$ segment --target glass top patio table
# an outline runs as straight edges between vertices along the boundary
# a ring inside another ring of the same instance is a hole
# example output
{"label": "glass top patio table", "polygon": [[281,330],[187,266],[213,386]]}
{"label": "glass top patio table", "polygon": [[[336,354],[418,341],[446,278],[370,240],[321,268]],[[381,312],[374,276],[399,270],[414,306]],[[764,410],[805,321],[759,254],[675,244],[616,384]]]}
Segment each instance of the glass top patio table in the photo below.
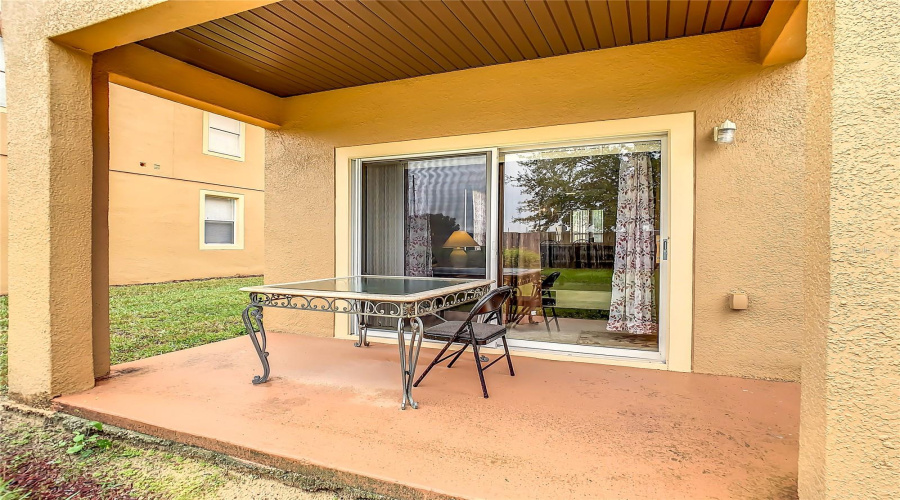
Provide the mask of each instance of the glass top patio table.
{"label": "glass top patio table", "polygon": [[295,296],[326,297],[339,298],[399,301],[409,301],[433,298],[452,293],[490,285],[493,280],[475,279],[360,275],[257,286],[241,288],[241,292],[274,293]]}
{"label": "glass top patio table", "polygon": [[[247,287],[240,290],[249,293],[250,302],[242,316],[245,327],[263,367],[263,375],[252,378],[255,385],[267,382],[270,372],[262,308],[275,308],[357,315],[359,338],[356,347],[370,346],[366,339],[366,325],[362,318],[369,316],[397,319],[397,337],[400,361],[402,398],[401,409],[419,407],[412,395],[413,379],[424,334],[424,327],[421,317],[477,300],[487,294],[494,281],[485,279],[468,279],[362,275]],[[407,350],[404,324],[409,324],[411,335]]]}

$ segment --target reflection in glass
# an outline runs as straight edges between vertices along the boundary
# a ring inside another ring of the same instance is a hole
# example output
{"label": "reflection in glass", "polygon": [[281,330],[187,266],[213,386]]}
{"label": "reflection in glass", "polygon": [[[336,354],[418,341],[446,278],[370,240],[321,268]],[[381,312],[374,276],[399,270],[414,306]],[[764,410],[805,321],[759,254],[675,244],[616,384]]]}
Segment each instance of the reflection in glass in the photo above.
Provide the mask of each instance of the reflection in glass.
{"label": "reflection in glass", "polygon": [[488,159],[486,153],[464,155],[362,162],[362,274],[392,276],[428,276],[452,278],[485,278],[487,266],[487,185]]}
{"label": "reflection in glass", "polygon": [[517,288],[516,306],[511,311],[511,318],[516,324],[509,337],[516,339],[600,347],[658,350],[660,193],[661,189],[661,141],[642,141],[605,145],[549,149],[506,154],[503,160],[503,187],[502,272],[504,282]]}

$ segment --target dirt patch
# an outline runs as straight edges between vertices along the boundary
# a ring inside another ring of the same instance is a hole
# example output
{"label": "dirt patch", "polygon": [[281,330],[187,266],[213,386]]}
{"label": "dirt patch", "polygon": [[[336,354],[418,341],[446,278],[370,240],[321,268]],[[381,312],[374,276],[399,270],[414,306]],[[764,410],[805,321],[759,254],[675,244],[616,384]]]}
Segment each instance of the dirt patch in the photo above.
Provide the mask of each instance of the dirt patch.
{"label": "dirt patch", "polygon": [[[384,498],[338,485],[324,485],[311,478],[241,461],[219,454],[111,427],[98,431],[91,431],[87,421],[59,413],[31,409],[0,400],[0,480],[12,480],[10,487],[30,492],[30,498],[55,499],[125,500],[138,499],[274,499],[320,500],[368,498]],[[92,432],[112,441],[112,446],[105,450],[98,449],[86,457],[67,453],[74,436]]]}
{"label": "dirt patch", "polygon": [[79,498],[99,498],[121,500],[132,500],[131,488],[123,486],[111,486],[100,482],[91,477],[71,473],[55,459],[28,446],[17,453],[13,453],[5,446],[4,452],[0,454],[0,477],[5,481],[10,481],[9,487],[28,492],[32,497],[48,500]]}

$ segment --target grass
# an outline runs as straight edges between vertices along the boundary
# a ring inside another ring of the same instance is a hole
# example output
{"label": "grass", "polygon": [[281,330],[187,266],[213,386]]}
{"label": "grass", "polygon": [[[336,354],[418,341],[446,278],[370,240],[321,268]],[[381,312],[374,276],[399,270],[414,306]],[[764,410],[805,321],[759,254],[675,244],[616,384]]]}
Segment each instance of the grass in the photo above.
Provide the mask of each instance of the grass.
{"label": "grass", "polygon": [[247,302],[247,294],[239,291],[240,287],[260,285],[264,282],[261,277],[229,278],[182,282],[110,287],[110,323],[112,364],[116,364],[201,345],[238,336],[244,333],[241,314]]}
{"label": "grass", "polygon": [[[262,284],[262,277],[228,278],[168,283],[110,287],[110,338],[112,363],[116,364],[201,345],[238,336],[244,333],[240,315],[247,302],[247,294],[237,290],[242,287]],[[7,359],[8,297],[2,296],[0,300],[0,395],[7,392]]]}
{"label": "grass", "polygon": [[21,489],[16,488],[10,485],[11,481],[0,481],[0,500],[24,500],[30,497],[30,494]]}
{"label": "grass", "polygon": [[546,268],[541,271],[544,276],[548,275],[554,272],[561,272],[560,276],[553,288],[569,290],[606,291],[611,291],[612,269],[577,269],[555,268]]}

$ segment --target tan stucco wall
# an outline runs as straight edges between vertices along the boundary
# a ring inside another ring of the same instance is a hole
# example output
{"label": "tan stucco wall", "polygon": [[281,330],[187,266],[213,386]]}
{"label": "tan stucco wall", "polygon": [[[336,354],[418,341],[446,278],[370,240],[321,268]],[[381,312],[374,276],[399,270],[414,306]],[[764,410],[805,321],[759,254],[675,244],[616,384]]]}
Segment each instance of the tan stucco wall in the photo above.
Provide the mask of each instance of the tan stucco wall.
{"label": "tan stucco wall", "polygon": [[[112,284],[122,284],[165,281],[209,277],[262,274],[263,250],[263,213],[264,193],[247,189],[222,187],[203,183],[176,181],[160,177],[140,176],[110,171],[110,272]],[[244,195],[245,227],[244,250],[199,250],[199,193],[201,189]]]}
{"label": "tan stucco wall", "polygon": [[810,3],[810,17],[819,29],[815,39],[816,81],[810,80],[810,101],[831,97],[830,106],[816,105],[810,116],[810,157],[830,169],[809,180],[829,187],[818,194],[829,201],[823,222],[830,238],[827,260],[820,258],[809,270],[824,282],[814,290],[828,290],[827,300],[815,300],[816,309],[823,312],[824,323],[813,325],[804,355],[802,387],[800,489],[803,498],[900,498],[900,315],[896,311],[900,276],[900,196],[900,165],[891,132],[900,129],[900,116],[896,112],[900,90],[900,4],[893,2],[820,1]]}
{"label": "tan stucco wall", "polygon": [[[260,127],[246,125],[246,157],[244,161],[236,161],[203,154],[203,111],[113,84],[110,88],[110,170],[111,182],[109,226],[110,230],[109,283],[115,285],[240,275],[263,274],[263,251],[262,226],[264,222],[262,201],[264,184],[264,132]],[[245,244],[242,250],[199,250],[199,193],[200,189],[245,195]],[[6,113],[0,111],[0,296],[7,293],[7,249]]]}
{"label": "tan stucco wall", "polygon": [[[237,161],[203,154],[203,111],[113,84],[110,88],[110,196],[109,212],[110,284],[126,284],[238,275],[263,274],[263,187],[264,133],[260,127],[246,125],[245,160]],[[201,250],[199,244],[199,190],[208,190],[245,195],[244,222],[245,234],[243,250]]]}
{"label": "tan stucco wall", "polygon": [[[31,401],[45,401],[55,394],[77,391],[93,386],[91,252],[91,196],[92,170],[90,57],[52,43],[45,37],[63,31],[65,27],[101,19],[104,14],[95,9],[81,9],[65,2],[17,2],[4,1],[2,5],[4,45],[7,65],[9,142],[9,288],[10,296],[9,365],[9,391],[12,396]],[[138,2],[119,2],[134,6]]]}
{"label": "tan stucco wall", "polygon": [[[109,81],[163,98],[267,128],[277,128],[281,121],[282,102],[278,97],[215,74],[138,45],[131,44],[94,55],[95,71],[106,74]],[[189,2],[193,6],[199,2]]]}
{"label": "tan stucco wall", "polygon": [[[264,186],[264,130],[252,125],[246,125],[246,157],[244,162],[203,154],[203,112],[198,109],[143,93],[120,85],[110,84],[110,170],[197,181],[262,190]],[[159,170],[154,169],[153,163],[161,165]],[[142,161],[148,163],[144,168],[138,164]]]}
{"label": "tan stucco wall", "polygon": [[830,263],[829,228],[831,188],[830,184],[832,103],[831,97],[833,78],[833,2],[817,1],[810,5],[808,21],[808,90],[805,115],[806,135],[804,140],[806,160],[804,166],[806,181],[805,185],[804,240],[807,249],[804,259],[804,320],[806,324],[802,345],[801,384],[801,421],[798,489],[802,498],[816,499],[825,497],[824,477],[826,462],[826,448],[825,387],[827,366],[826,355],[830,293]]}
{"label": "tan stucco wall", "polygon": [[[293,122],[267,135],[267,243],[266,278],[268,283],[333,275],[333,249],[327,236],[313,244],[299,246],[311,229],[326,236],[333,228],[329,215],[333,210],[333,147],[682,112],[696,112],[696,197],[694,371],[791,380],[799,379],[799,352],[802,327],[803,203],[803,129],[805,62],[763,69],[757,62],[758,30],[746,30],[463,71],[292,98],[287,112]],[[331,319],[298,315],[270,314],[273,326],[329,336]],[[711,142],[712,127],[728,118],[738,124],[737,144],[723,147]],[[751,306],[746,312],[729,311],[725,296],[735,288],[750,294]]]}
{"label": "tan stucco wall", "polygon": [[[92,136],[93,122],[92,95],[92,60],[77,37],[68,38],[68,47],[53,42],[50,38],[94,25],[85,32],[92,43],[87,52],[101,51],[132,41],[133,34],[152,36],[226,15],[259,2],[163,2],[159,0],[35,0],[26,2],[2,0],[4,48],[6,53],[9,135],[8,185],[9,191],[9,229],[8,274],[10,303],[9,358],[9,395],[20,400],[44,403],[52,396],[92,387],[95,373],[102,374],[107,363],[95,354],[94,340],[104,344],[108,305],[104,300],[94,300],[98,285],[93,278],[106,275],[101,262],[93,260],[95,246],[107,243],[101,230],[105,215],[93,198],[94,150],[105,138]],[[163,9],[148,20],[145,11],[131,14],[151,6]],[[105,334],[94,337],[94,329],[105,330]],[[108,352],[108,341],[97,350]]]}
{"label": "tan stucco wall", "polygon": [[7,159],[7,120],[5,112],[0,112],[0,295],[5,295],[8,291],[8,281],[7,277],[8,269],[8,197],[7,174],[8,170]]}

